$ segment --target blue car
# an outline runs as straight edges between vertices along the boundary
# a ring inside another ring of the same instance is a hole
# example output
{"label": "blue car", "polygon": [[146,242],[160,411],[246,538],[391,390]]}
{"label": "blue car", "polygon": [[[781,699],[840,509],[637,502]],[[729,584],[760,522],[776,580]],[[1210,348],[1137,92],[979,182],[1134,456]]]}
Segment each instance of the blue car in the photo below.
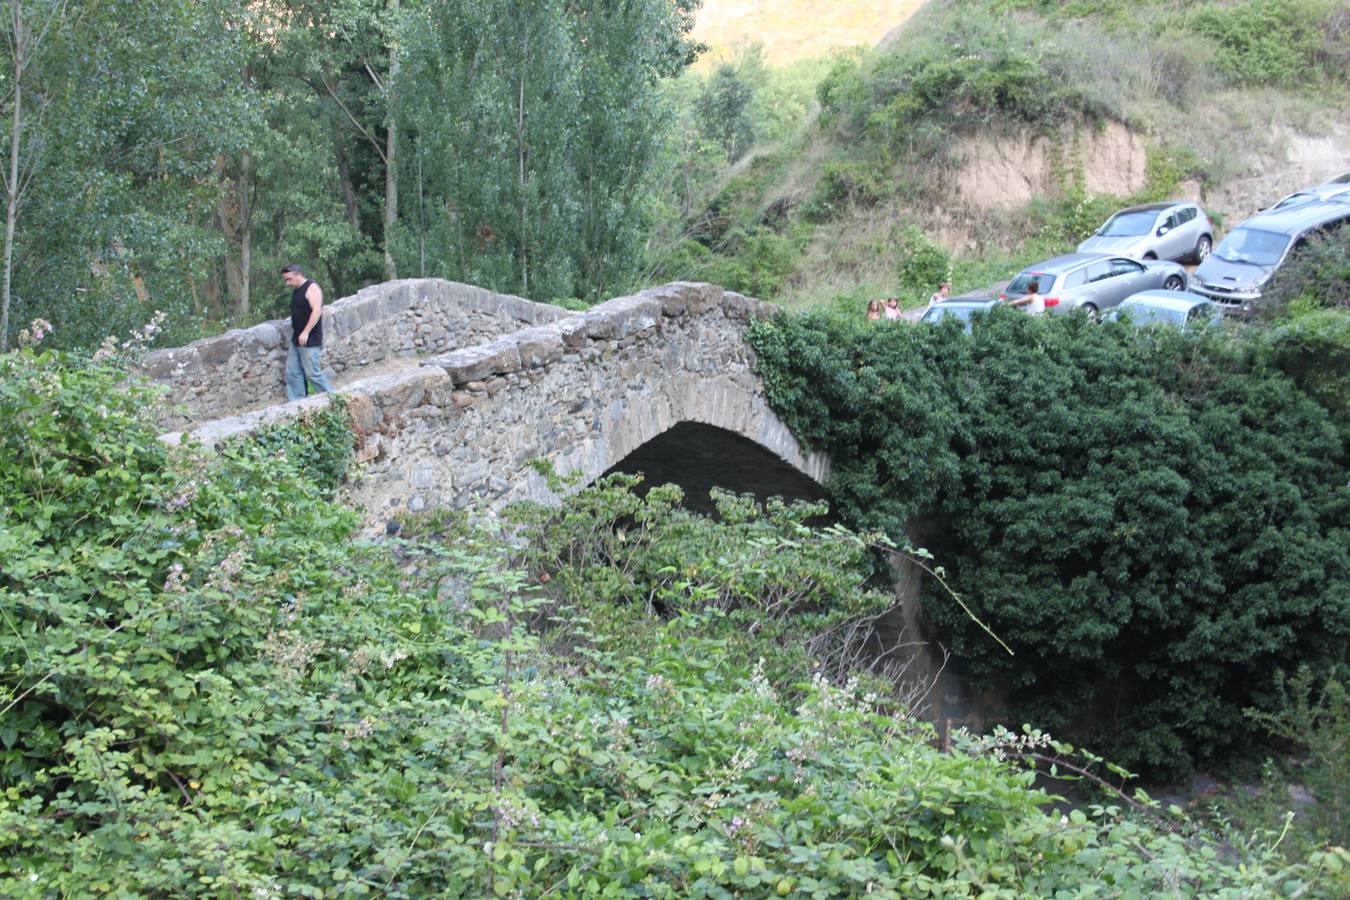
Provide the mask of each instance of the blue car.
{"label": "blue car", "polygon": [[1127,316],[1132,324],[1142,327],[1158,323],[1163,323],[1183,329],[1195,327],[1204,324],[1214,324],[1223,318],[1222,310],[1205,298],[1191,293],[1157,289],[1140,292],[1130,297],[1108,313],[1108,317],[1112,320]]}
{"label": "blue car", "polygon": [[975,314],[986,314],[1002,302],[996,298],[972,297],[959,297],[933,304],[922,316],[921,321],[932,324],[948,319],[956,319],[962,322],[966,332],[972,329],[972,319]]}

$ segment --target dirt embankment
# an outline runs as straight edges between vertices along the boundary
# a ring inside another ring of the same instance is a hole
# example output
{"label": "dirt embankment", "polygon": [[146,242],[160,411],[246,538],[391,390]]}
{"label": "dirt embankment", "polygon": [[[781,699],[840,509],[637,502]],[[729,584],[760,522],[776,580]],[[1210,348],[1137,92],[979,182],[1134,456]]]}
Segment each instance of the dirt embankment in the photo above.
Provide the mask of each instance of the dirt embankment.
{"label": "dirt embankment", "polygon": [[[1028,132],[1011,135],[978,135],[964,138],[958,143],[949,166],[937,176],[936,195],[947,199],[924,217],[938,241],[954,251],[969,250],[991,239],[990,222],[1008,222],[1008,215],[1038,197],[1053,197],[1072,185],[1081,185],[1089,195],[1131,196],[1146,187],[1149,139],[1114,121],[1101,127],[1083,125],[1050,135]],[[1290,193],[1350,171],[1350,127],[1334,122],[1324,135],[1307,135],[1285,126],[1275,126],[1262,147],[1247,147],[1241,174],[1217,184],[1182,183],[1176,191],[1177,198],[1199,201],[1231,226]]]}

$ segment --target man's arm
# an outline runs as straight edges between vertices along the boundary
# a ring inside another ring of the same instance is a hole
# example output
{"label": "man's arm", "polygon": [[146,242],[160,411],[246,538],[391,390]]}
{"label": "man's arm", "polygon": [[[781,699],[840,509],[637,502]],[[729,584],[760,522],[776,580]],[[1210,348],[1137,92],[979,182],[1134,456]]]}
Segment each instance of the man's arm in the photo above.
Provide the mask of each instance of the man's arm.
{"label": "man's arm", "polygon": [[310,332],[319,322],[322,314],[323,296],[321,288],[315,283],[310,285],[306,293],[306,299],[311,310],[309,319],[297,339],[298,346],[306,346]]}

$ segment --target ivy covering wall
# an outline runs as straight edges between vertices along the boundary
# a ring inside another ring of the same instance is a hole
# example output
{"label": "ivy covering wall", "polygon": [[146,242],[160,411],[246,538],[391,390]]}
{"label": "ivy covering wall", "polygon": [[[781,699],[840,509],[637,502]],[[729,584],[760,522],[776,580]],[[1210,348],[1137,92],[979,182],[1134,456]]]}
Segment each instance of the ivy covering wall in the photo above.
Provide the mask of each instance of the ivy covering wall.
{"label": "ivy covering wall", "polygon": [[1103,752],[1159,775],[1174,775],[1250,746],[1241,711],[1269,704],[1275,675],[1306,663],[1323,674],[1345,663],[1350,627],[1350,496],[1346,484],[1346,434],[1325,406],[1340,402],[1311,382],[1296,347],[1263,332],[1178,332],[1066,317],[1039,319],[999,309],[967,334],[959,327],[880,327],[824,315],[785,317],[758,326],[751,336],[771,401],[802,440],[834,455],[830,497],[848,524],[901,536],[908,527],[931,550],[964,600],[1015,652],[1009,656],[943,594],[929,593],[925,611],[980,683],[1003,690],[1014,718],[1078,737]]}

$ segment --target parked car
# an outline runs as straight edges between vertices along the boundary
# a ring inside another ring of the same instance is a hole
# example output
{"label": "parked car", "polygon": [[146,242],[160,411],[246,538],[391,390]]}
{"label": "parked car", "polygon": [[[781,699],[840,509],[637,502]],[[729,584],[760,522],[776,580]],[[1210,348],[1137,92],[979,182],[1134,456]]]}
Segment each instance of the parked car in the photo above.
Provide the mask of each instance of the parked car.
{"label": "parked car", "polygon": [[1215,228],[1208,215],[1194,203],[1179,200],[1135,206],[1122,210],[1113,215],[1090,237],[1078,245],[1078,252],[1116,254],[1139,259],[1189,260],[1198,263],[1206,259],[1212,250]]}
{"label": "parked car", "polygon": [[1213,324],[1223,319],[1223,313],[1212,303],[1194,293],[1158,289],[1144,291],[1129,297],[1107,314],[1112,319],[1126,317],[1137,326],[1165,323],[1184,329],[1202,324]]}
{"label": "parked car", "polygon": [[1350,197],[1338,197],[1332,200],[1315,202],[1262,213],[1243,222],[1230,232],[1205,262],[1192,275],[1191,290],[1212,300],[1228,313],[1250,314],[1256,301],[1260,299],[1263,287],[1280,267],[1313,236],[1332,232],[1350,222]]}
{"label": "parked car", "polygon": [[1328,183],[1296,192],[1285,197],[1272,206],[1268,211],[1276,211],[1302,205],[1313,202],[1330,200],[1334,198],[1350,197],[1350,182],[1344,182],[1337,180]]}
{"label": "parked car", "polygon": [[966,332],[972,329],[974,316],[978,314],[986,314],[1001,303],[998,299],[983,297],[956,297],[934,304],[925,311],[920,321],[932,324],[949,319],[956,319],[962,322]]}
{"label": "parked car", "polygon": [[1093,317],[1103,310],[1117,305],[1126,298],[1143,290],[1158,288],[1181,291],[1187,287],[1186,269],[1176,263],[1163,261],[1142,261],[1126,257],[1084,253],[1075,253],[1057,257],[1028,268],[1014,278],[999,296],[1001,300],[1015,299],[1027,294],[1032,283],[1037,282],[1048,313],[1061,313],[1080,308]]}

